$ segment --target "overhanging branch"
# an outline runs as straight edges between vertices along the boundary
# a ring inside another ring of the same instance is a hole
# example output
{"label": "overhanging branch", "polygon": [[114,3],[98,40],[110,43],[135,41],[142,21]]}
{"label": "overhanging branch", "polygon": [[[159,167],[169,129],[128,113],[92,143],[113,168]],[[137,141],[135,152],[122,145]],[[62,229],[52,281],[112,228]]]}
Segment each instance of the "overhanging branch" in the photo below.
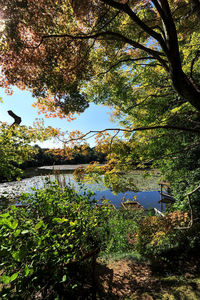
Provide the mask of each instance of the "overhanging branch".
{"label": "overhanging branch", "polygon": [[147,47],[123,35],[117,32],[110,31],[106,31],[104,32],[100,32],[92,34],[84,34],[72,35],[67,33],[61,34],[59,34],[43,35],[40,42],[35,46],[26,46],[26,48],[35,49],[39,48],[46,39],[57,38],[69,38],[73,40],[85,40],[103,38],[109,40],[117,41],[121,41],[132,46],[133,47],[141,50],[153,57],[160,62],[167,72],[169,69],[166,61],[161,57],[166,55],[164,53]]}
{"label": "overhanging branch", "polygon": [[120,10],[127,14],[131,19],[133,21],[145,32],[150,36],[157,40],[161,45],[162,48],[166,48],[166,46],[163,39],[161,35],[155,31],[150,27],[143,22],[130,7],[127,2],[123,4],[112,0],[102,0],[102,2],[112,7]]}
{"label": "overhanging branch", "polygon": [[21,117],[17,116],[15,113],[14,114],[12,110],[9,110],[8,113],[14,120],[13,124],[10,126],[13,127],[16,125],[19,125],[21,122]]}
{"label": "overhanging branch", "polygon": [[200,134],[200,129],[191,128],[187,128],[175,126],[163,125],[158,125],[158,126],[140,127],[131,129],[115,128],[109,128],[101,130],[92,130],[88,132],[77,138],[73,138],[68,140],[64,142],[65,144],[74,141],[83,139],[81,140],[83,140],[91,134],[95,134],[102,133],[108,131],[117,131],[117,133],[122,132],[132,132],[150,130],[163,129],[172,130],[176,130],[188,132],[198,134]]}

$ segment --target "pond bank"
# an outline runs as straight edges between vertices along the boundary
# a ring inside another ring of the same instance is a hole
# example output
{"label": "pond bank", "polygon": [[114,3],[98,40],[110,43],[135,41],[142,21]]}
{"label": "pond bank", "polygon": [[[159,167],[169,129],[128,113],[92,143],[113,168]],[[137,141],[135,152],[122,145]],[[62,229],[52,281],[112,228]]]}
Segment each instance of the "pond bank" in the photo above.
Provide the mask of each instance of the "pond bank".
{"label": "pond bank", "polygon": [[89,164],[78,164],[76,165],[60,165],[46,166],[38,167],[39,170],[50,170],[55,171],[53,170],[58,171],[58,170],[65,171],[69,171],[74,170],[81,167],[85,168],[88,167]]}

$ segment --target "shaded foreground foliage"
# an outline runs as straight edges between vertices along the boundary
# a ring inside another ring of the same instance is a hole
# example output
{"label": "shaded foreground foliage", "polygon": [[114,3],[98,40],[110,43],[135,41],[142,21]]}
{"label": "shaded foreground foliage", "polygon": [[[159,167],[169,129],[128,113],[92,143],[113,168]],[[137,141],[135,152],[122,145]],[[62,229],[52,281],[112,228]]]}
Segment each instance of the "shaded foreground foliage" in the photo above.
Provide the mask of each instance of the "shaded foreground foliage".
{"label": "shaded foreground foliage", "polygon": [[87,253],[97,249],[98,245],[94,232],[98,223],[98,210],[93,209],[94,203],[91,194],[81,196],[76,194],[70,187],[61,188],[55,183],[49,183],[42,190],[37,190],[32,194],[28,194],[20,196],[18,201],[24,203],[24,207],[19,207],[14,205],[4,209],[0,217],[0,234],[1,246],[0,250],[2,274],[1,275],[1,280],[4,286],[1,292],[1,297],[8,299],[26,299],[31,296],[31,299],[47,297],[48,299],[69,294],[80,285],[81,269],[85,262],[81,263],[81,260]]}

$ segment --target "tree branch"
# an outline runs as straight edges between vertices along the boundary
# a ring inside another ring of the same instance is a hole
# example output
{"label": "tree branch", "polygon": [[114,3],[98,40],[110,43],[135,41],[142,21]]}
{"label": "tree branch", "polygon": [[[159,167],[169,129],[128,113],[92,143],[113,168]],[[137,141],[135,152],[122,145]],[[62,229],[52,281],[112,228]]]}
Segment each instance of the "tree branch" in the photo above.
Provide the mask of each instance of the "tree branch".
{"label": "tree branch", "polygon": [[155,98],[166,97],[174,94],[172,93],[169,93],[160,95],[156,94],[151,94],[147,96],[140,102],[136,104],[132,105],[128,107],[128,110],[130,110],[141,105],[143,105],[143,103],[145,103],[149,98],[150,97]]}
{"label": "tree branch", "polygon": [[192,227],[194,223],[194,212],[191,199],[191,195],[195,193],[199,190],[200,190],[200,184],[199,186],[189,193],[184,196],[185,198],[187,195],[188,201],[188,202],[190,210],[190,214],[191,214],[190,218],[190,222],[188,226],[186,227],[178,227],[174,229],[188,229]]}
{"label": "tree branch", "polygon": [[110,0],[100,0],[103,2],[108,5],[112,7],[120,10],[128,14],[131,19],[132,20],[145,32],[158,41],[163,49],[164,50],[166,50],[166,45],[163,40],[161,35],[155,31],[150,27],[143,22],[130,7],[127,2],[124,4]]}
{"label": "tree branch", "polygon": [[17,116],[16,114],[11,111],[13,110],[9,110],[8,113],[13,119],[14,117],[14,123],[10,126],[13,127],[16,125],[19,125],[20,124],[22,120],[21,121],[21,117]]}
{"label": "tree branch", "polygon": [[196,54],[191,63],[190,72],[190,76],[194,81],[193,76],[193,68],[196,60],[198,60],[200,55],[200,50],[197,50]]}
{"label": "tree branch", "polygon": [[200,19],[200,1],[198,0],[191,0],[193,8],[192,9],[192,13],[196,13],[199,19]]}
{"label": "tree branch", "polygon": [[118,11],[113,17],[102,26],[101,26],[99,30],[102,30],[103,29],[111,23],[112,23],[112,22],[120,13],[120,11]]}
{"label": "tree branch", "polygon": [[200,129],[191,128],[187,128],[175,126],[163,125],[157,125],[159,126],[141,127],[131,129],[115,128],[109,128],[101,130],[92,130],[88,132],[77,138],[73,138],[64,142],[65,144],[74,141],[84,139],[89,135],[92,134],[102,133],[108,131],[117,131],[119,134],[120,130],[122,132],[132,132],[150,130],[163,129],[172,130],[176,130],[188,132],[193,133],[200,134]]}
{"label": "tree branch", "polygon": [[112,40],[117,41],[115,40],[121,41],[141,50],[149,54],[159,61],[168,73],[169,69],[166,62],[161,56],[164,56],[164,53],[158,51],[153,49],[148,48],[137,42],[119,33],[110,31],[106,31],[104,32],[100,32],[93,34],[88,34],[72,35],[67,33],[63,34],[56,34],[46,35],[42,36],[41,41],[35,46],[26,46],[26,48],[36,49],[40,47],[44,40],[52,38],[69,38],[73,40],[78,40],[78,39],[82,40],[91,39],[97,39],[103,37],[107,38],[108,40]]}
{"label": "tree branch", "polygon": [[123,63],[128,62],[134,62],[142,60],[153,60],[156,58],[152,57],[148,56],[150,57],[144,57],[132,59],[130,58],[120,60],[114,64],[110,66],[110,68],[104,72],[102,72],[97,75],[98,77],[102,75],[104,75],[111,71],[114,68]]}
{"label": "tree branch", "polygon": [[178,40],[176,28],[172,15],[171,10],[169,4],[167,0],[152,0],[161,17],[162,23],[163,21],[163,26],[165,33],[165,41],[163,47],[161,43],[160,44],[163,50],[167,56],[169,61],[171,65],[181,69],[181,61],[180,57]]}
{"label": "tree branch", "polygon": [[110,153],[111,155],[111,150],[113,141],[115,137],[119,134],[119,130],[117,130],[117,131],[112,137],[110,143],[110,151],[109,149]]}

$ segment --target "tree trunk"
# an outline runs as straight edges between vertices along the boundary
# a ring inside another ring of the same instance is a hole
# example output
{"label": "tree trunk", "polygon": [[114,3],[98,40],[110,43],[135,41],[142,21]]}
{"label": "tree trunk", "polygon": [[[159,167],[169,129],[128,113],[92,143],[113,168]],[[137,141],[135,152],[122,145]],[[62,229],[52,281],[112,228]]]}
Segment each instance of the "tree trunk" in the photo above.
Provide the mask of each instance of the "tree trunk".
{"label": "tree trunk", "polygon": [[195,85],[193,84],[182,70],[173,68],[170,72],[170,75],[174,89],[178,92],[177,93],[187,101],[200,112],[200,92],[197,87],[193,86]]}

